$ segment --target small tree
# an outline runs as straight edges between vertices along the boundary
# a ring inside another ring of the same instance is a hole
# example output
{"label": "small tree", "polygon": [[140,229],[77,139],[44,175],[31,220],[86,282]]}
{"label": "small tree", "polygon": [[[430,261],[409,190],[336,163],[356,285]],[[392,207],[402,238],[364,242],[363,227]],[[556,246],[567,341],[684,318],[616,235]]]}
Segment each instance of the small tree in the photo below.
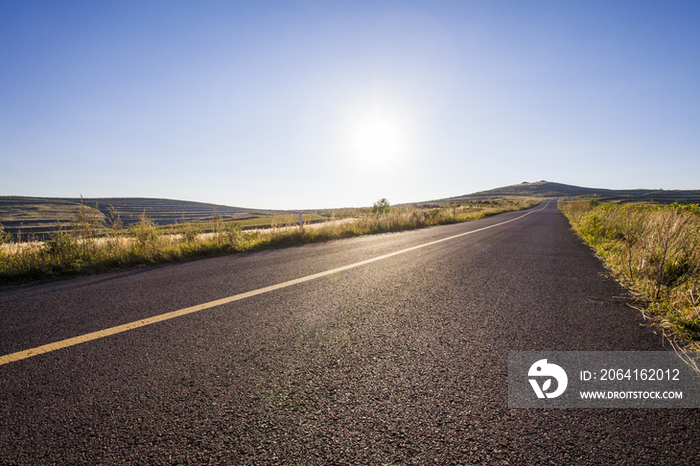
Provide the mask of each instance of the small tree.
{"label": "small tree", "polygon": [[373,204],[372,211],[373,214],[380,214],[389,212],[391,208],[389,201],[385,198],[381,198],[381,199]]}

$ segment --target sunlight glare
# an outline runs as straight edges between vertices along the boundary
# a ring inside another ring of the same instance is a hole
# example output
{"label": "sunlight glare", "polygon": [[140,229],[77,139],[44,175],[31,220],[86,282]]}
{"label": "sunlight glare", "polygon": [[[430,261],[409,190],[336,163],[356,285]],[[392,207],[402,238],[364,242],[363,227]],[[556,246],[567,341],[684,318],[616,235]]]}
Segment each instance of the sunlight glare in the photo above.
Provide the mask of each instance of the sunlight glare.
{"label": "sunlight glare", "polygon": [[406,155],[408,148],[408,136],[407,125],[396,115],[382,109],[375,109],[368,111],[360,112],[346,125],[346,141],[345,145],[348,152],[349,159],[353,164],[357,164],[362,168],[373,167],[381,169],[385,169],[402,160]]}

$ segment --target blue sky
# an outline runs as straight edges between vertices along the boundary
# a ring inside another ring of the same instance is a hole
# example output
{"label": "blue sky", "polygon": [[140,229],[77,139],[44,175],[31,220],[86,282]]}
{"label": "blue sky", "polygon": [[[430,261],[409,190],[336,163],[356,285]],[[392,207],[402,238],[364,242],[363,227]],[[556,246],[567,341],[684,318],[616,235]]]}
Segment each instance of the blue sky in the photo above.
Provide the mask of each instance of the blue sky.
{"label": "blue sky", "polygon": [[293,209],[366,206],[385,196],[393,203],[429,200],[540,179],[590,187],[611,188],[700,189],[700,2],[651,1],[459,1],[269,1],[243,2],[113,1],[0,1],[0,194],[63,197],[162,197],[258,208]]}

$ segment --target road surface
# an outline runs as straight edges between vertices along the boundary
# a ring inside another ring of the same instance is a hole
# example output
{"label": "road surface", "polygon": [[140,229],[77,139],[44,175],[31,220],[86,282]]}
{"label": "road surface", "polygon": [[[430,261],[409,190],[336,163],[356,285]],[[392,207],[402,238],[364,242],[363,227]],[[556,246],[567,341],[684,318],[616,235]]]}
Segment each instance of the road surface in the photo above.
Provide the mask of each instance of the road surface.
{"label": "road surface", "polygon": [[[663,341],[626,302],[624,289],[607,277],[599,260],[570,230],[567,222],[552,202],[532,209],[459,224],[89,276],[0,289],[0,355],[24,354],[20,359],[0,365],[0,463],[4,465],[85,464],[300,464],[700,464],[700,417],[695,409],[507,409],[507,351],[546,350],[664,350]],[[29,357],[23,351],[91,334],[96,338]],[[132,329],[105,336],[98,332],[141,321]],[[187,308],[186,314],[156,322],[148,319]]]}

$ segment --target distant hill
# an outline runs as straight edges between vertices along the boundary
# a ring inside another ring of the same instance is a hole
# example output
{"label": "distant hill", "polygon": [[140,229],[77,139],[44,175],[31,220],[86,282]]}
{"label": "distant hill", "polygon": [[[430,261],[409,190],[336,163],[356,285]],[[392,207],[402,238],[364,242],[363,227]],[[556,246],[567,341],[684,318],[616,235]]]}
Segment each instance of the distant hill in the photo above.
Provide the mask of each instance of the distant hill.
{"label": "distant hill", "polygon": [[111,207],[117,211],[125,227],[138,223],[140,216],[144,213],[155,223],[159,225],[171,224],[184,221],[195,222],[210,220],[216,215],[222,217],[226,220],[241,219],[278,214],[284,211],[260,210],[196,202],[165,199],[130,198],[48,198],[10,196],[0,196],[0,222],[6,232],[26,238],[32,235],[40,239],[55,231],[59,222],[65,227],[69,226],[81,202],[90,209],[97,209],[97,217],[103,221],[108,218]]}
{"label": "distant hill", "polygon": [[524,182],[520,184],[502,187],[460,196],[430,201],[436,203],[444,203],[512,196],[535,196],[549,198],[587,196],[597,196],[601,201],[628,202],[654,202],[664,204],[676,202],[683,203],[700,203],[700,190],[652,190],[646,189],[624,190],[616,190],[582,187],[541,180],[536,182]]}

